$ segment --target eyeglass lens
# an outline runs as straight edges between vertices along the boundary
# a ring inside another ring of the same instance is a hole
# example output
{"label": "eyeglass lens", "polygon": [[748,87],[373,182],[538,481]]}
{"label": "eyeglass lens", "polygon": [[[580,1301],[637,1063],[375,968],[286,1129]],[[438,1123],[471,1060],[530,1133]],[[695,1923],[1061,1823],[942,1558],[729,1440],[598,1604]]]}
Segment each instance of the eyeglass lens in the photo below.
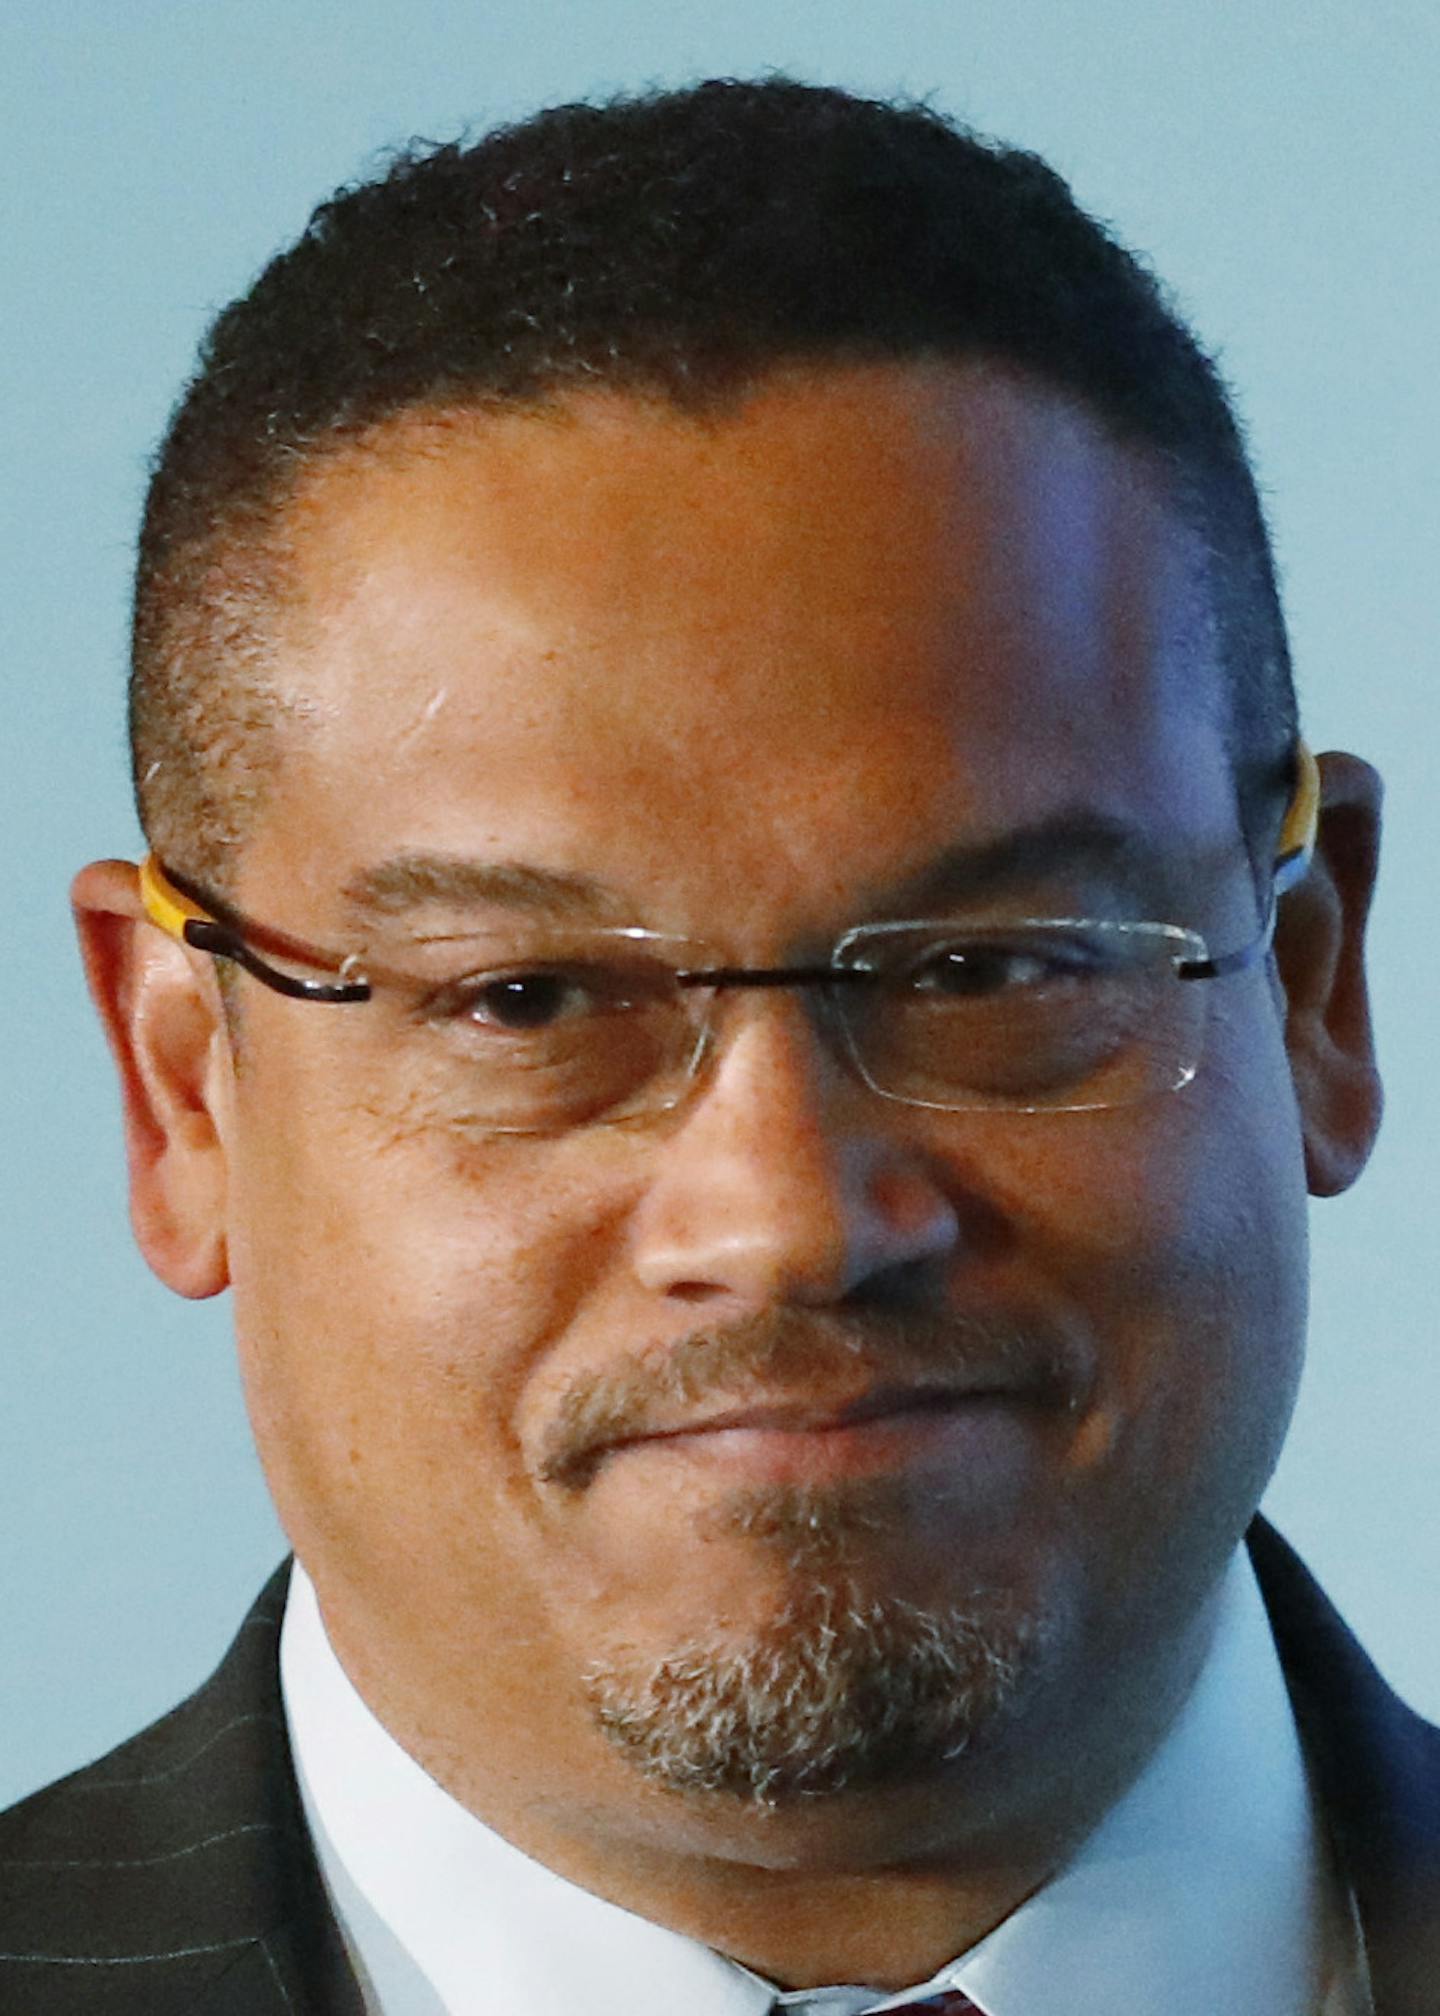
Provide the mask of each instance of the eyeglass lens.
{"label": "eyeglass lens", "polygon": [[[883,1097],[943,1110],[1081,1110],[1127,1104],[1185,1084],[1198,1063],[1208,988],[1179,982],[1175,961],[1204,951],[1199,939],[1168,926],[1070,922],[957,932],[953,927],[866,927],[841,943],[835,984],[819,982],[821,1019],[831,1022],[860,1077]],[[431,990],[422,1025],[463,1070],[468,1112],[498,1132],[547,1132],[674,1107],[702,1063],[720,999],[745,983],[732,976],[716,989],[689,985],[669,959],[596,941],[585,948],[571,944]]]}

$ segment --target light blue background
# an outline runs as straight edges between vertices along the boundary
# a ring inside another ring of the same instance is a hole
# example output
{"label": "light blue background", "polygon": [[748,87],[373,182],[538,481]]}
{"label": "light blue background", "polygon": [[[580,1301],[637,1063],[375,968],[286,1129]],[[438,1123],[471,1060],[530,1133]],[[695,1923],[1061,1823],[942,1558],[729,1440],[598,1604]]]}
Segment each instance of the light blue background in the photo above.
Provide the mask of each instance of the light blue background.
{"label": "light blue background", "polygon": [[1437,732],[1440,217],[1440,13],[1431,0],[889,0],[885,6],[698,0],[511,0],[507,6],[429,0],[8,0],[0,33],[3,178],[3,656],[0,1198],[0,1518],[6,1629],[0,1639],[0,1802],[97,1753],[203,1678],[282,1544],[247,1439],[221,1305],[183,1305],[152,1282],[127,1240],[116,1098],[81,986],[65,908],[68,873],[88,856],[134,851],[121,728],[128,576],[145,461],[207,319],[303,221],[311,205],[389,141],[485,125],[563,95],[771,67],[884,92],[904,87],[1046,155],[1175,285],[1239,387],[1276,529],[1311,741],[1368,753],[1390,780],[1389,856],[1374,933],[1375,986],[1391,1113],[1372,1171],[1351,1198],[1317,1206],[1312,1368],[1271,1504],[1393,1678],[1429,1713],[1440,1713],[1440,1376],[1436,1336]]}

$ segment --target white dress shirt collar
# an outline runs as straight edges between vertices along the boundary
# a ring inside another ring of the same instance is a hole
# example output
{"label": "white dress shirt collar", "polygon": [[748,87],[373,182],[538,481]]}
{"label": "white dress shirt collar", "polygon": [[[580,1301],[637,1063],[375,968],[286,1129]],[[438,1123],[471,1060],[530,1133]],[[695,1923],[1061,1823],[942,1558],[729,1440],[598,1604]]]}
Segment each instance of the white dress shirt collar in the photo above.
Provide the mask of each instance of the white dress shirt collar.
{"label": "white dress shirt collar", "polygon": [[[1293,1717],[1254,1576],[1242,1553],[1227,1576],[1215,1642],[1190,1699],[1157,1754],[1070,1864],[968,1954],[907,1995],[958,1986],[989,2016],[1193,2016],[1233,2007],[1251,2016],[1309,2016],[1356,2007],[1348,1977],[1326,1989],[1327,1973],[1346,1977],[1344,1922],[1313,1815]],[[312,1585],[296,1563],[281,1638],[282,1688],[304,1806],[328,1889],[371,2010],[388,2016],[668,2016],[764,2016],[776,2004],[790,2016],[858,2016],[906,1998],[850,1986],[783,1994],[718,1953],[575,1886],[515,1848],[447,1795],[378,1723],[348,1680],[327,1639]]]}

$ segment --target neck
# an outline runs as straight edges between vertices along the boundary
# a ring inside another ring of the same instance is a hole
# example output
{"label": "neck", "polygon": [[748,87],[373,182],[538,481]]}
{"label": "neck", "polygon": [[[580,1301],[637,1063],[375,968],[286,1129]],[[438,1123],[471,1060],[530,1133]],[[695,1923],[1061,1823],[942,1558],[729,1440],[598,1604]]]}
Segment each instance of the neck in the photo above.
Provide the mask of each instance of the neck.
{"label": "neck", "polygon": [[1027,1767],[1026,1784],[1046,1784],[1047,1796],[1029,1809],[1010,1796],[1000,1814],[998,1800],[957,1771],[949,1785],[834,1802],[833,1810],[778,1811],[737,1820],[707,1813],[702,1824],[715,1840],[710,1852],[683,1852],[671,1841],[595,1839],[547,1828],[533,1810],[509,1826],[485,1815],[521,1849],[575,1883],[736,1960],[784,1989],[854,1983],[892,1993],[924,1980],[973,1947],[1061,1869],[1142,1769],[1164,1733],[1164,1724],[1108,1751],[1106,1774]]}

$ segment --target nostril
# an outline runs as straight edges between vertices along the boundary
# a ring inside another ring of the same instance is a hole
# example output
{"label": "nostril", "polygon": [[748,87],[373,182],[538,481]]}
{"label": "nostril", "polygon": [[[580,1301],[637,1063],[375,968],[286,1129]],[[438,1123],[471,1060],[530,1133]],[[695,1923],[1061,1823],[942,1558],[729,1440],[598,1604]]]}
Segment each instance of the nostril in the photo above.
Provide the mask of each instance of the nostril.
{"label": "nostril", "polygon": [[911,1166],[889,1163],[876,1168],[870,1179],[871,1200],[876,1212],[901,1236],[929,1245],[935,1240],[952,1238],[958,1228],[956,1208],[924,1172]]}
{"label": "nostril", "polygon": [[679,1280],[666,1284],[665,1293],[670,1298],[688,1304],[699,1304],[715,1300],[727,1292],[718,1285],[699,1280]]}

